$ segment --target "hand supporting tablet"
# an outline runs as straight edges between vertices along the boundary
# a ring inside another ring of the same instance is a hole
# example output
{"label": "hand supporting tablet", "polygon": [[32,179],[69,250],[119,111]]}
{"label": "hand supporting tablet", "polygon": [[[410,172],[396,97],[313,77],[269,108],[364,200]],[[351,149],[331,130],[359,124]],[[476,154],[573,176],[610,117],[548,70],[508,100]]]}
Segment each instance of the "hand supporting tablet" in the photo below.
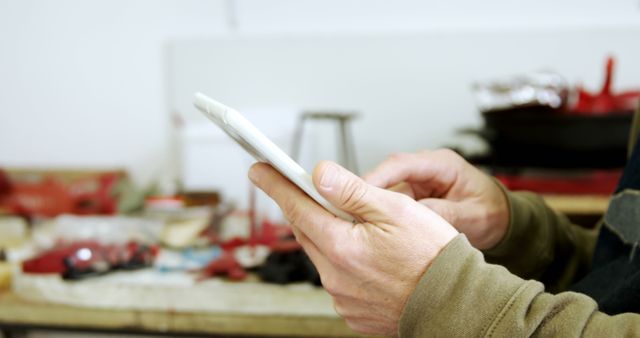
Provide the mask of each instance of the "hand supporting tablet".
{"label": "hand supporting tablet", "polygon": [[334,206],[321,196],[314,187],[311,177],[304,169],[262,133],[237,111],[200,93],[195,93],[194,98],[194,105],[211,120],[258,161],[268,163],[295,184],[319,204],[334,215],[351,222],[354,220],[352,216]]}

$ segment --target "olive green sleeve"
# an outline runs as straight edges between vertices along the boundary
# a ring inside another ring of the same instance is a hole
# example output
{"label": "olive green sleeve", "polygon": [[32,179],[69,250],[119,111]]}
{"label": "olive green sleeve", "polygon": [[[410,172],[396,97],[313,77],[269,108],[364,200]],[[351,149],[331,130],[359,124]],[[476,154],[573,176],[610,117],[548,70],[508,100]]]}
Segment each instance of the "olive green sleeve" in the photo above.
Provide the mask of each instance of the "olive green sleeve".
{"label": "olive green sleeve", "polygon": [[510,222],[507,234],[495,247],[484,252],[487,262],[504,266],[513,273],[525,279],[535,279],[544,283],[549,291],[554,292],[562,291],[586,274],[589,270],[597,236],[597,229],[587,229],[571,223],[568,218],[555,212],[547,206],[542,198],[536,194],[525,192],[510,192],[501,186],[507,197],[510,213]]}
{"label": "olive green sleeve", "polygon": [[575,336],[599,337],[608,336],[635,336],[640,334],[640,315],[635,314],[607,315],[598,311],[596,302],[582,294],[566,292],[555,295],[544,293],[544,284],[531,280],[524,280],[512,274],[502,266],[485,263],[482,253],[471,246],[464,235],[460,235],[449,243],[432,263],[409,299],[401,317],[399,327],[399,337],[482,337]]}

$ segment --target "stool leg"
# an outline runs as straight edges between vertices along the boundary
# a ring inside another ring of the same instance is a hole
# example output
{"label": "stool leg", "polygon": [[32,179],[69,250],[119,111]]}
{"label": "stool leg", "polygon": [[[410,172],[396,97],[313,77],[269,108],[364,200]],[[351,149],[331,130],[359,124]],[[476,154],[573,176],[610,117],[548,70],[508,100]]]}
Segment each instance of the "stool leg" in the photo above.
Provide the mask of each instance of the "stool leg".
{"label": "stool leg", "polygon": [[343,118],[338,121],[340,130],[340,141],[338,144],[338,149],[337,151],[340,156],[340,163],[348,169],[351,170],[353,169],[350,166],[348,154],[348,146],[347,137],[348,130],[347,132],[345,121]]}
{"label": "stool leg", "polygon": [[341,154],[341,158],[343,165],[353,173],[358,174],[358,170],[357,165],[355,158],[355,153],[352,135],[348,124],[349,120],[345,119],[339,119],[340,128],[341,148],[338,152]]}
{"label": "stool leg", "polygon": [[306,117],[303,115],[301,115],[298,120],[298,123],[294,132],[292,147],[291,152],[291,157],[294,161],[298,162],[300,157],[301,146],[304,128],[304,124]]}
{"label": "stool leg", "polygon": [[358,166],[354,140],[350,122],[345,128],[348,128],[347,133],[348,141],[347,139],[348,145],[347,149],[348,151],[348,157],[350,161],[350,166],[352,170],[353,173],[358,174],[359,174],[359,170]]}

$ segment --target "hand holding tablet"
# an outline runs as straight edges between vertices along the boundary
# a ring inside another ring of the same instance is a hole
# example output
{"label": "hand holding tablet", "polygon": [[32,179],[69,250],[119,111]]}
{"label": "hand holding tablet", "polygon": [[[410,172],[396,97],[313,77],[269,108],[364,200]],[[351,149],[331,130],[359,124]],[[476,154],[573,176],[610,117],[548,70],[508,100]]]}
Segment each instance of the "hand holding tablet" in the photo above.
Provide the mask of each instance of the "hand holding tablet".
{"label": "hand holding tablet", "polygon": [[268,163],[295,184],[320,205],[333,214],[347,221],[353,222],[354,218],[345,212],[335,207],[319,194],[314,186],[310,175],[297,163],[262,133],[237,111],[208,97],[201,93],[195,93],[194,98],[194,105],[203,113],[258,161]]}

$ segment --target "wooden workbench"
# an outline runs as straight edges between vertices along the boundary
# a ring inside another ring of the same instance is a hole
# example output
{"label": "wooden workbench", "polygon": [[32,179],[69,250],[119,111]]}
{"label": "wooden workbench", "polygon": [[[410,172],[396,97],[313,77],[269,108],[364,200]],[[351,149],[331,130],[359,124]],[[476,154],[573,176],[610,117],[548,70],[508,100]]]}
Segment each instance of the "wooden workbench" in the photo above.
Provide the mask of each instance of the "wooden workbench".
{"label": "wooden workbench", "polygon": [[589,228],[594,227],[606,211],[609,203],[609,196],[595,195],[579,195],[575,196],[567,195],[542,195],[545,201],[550,207],[558,212],[566,215],[574,223]]}
{"label": "wooden workbench", "polygon": [[575,196],[571,195],[542,195],[546,203],[556,211],[569,215],[603,215],[608,207],[609,201],[609,196],[595,195],[579,195]]}
{"label": "wooden workbench", "polygon": [[340,318],[320,317],[257,315],[222,314],[216,313],[198,313],[159,311],[111,310],[78,307],[47,303],[27,301],[9,292],[0,292],[0,328],[17,328],[24,329],[35,328],[107,332],[115,332],[181,335],[242,336],[298,337],[358,337]]}
{"label": "wooden workbench", "polygon": [[[108,332],[116,332],[181,335],[239,336],[300,337],[357,337],[358,335],[349,329],[342,319],[336,317],[318,316],[299,316],[256,314],[233,314],[202,312],[135,310],[128,309],[114,310],[82,307],[26,300],[8,291],[0,292],[0,328],[9,329],[26,329],[35,328]],[[573,217],[585,217],[599,218],[606,210],[608,203],[608,197],[600,196],[559,196],[547,195],[543,198],[554,209]]]}

